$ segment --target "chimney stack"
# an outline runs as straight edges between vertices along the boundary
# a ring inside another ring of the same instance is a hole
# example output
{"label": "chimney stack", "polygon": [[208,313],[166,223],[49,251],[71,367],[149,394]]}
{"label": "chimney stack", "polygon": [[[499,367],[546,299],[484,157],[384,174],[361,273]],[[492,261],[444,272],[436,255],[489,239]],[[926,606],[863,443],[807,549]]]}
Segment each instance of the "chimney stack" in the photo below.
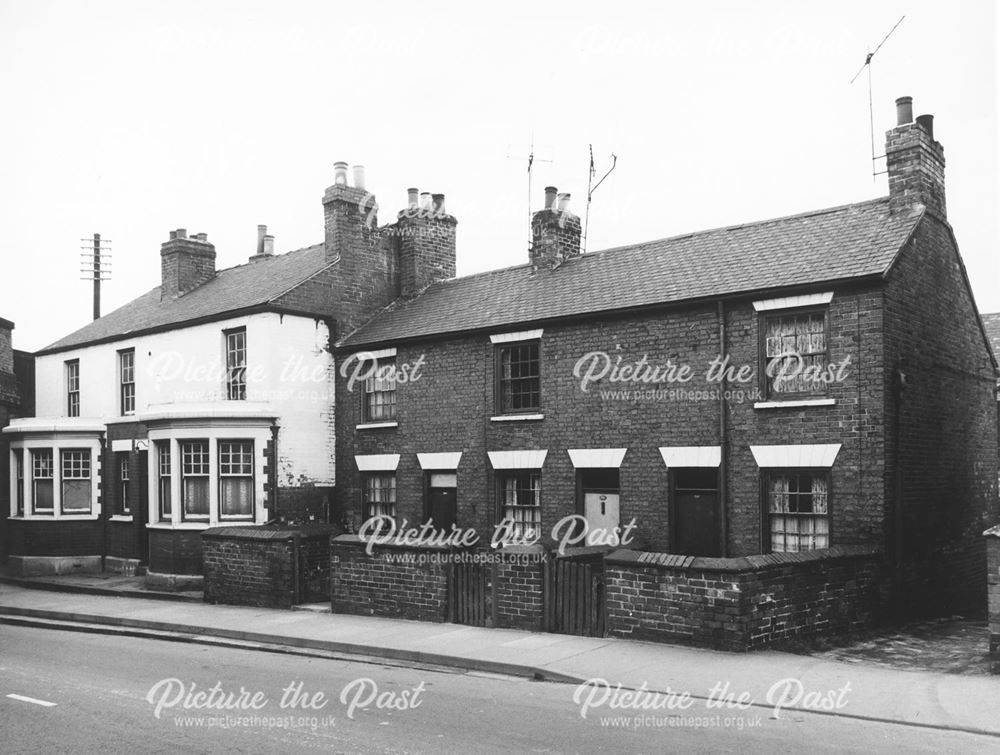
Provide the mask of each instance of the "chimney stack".
{"label": "chimney stack", "polygon": [[199,233],[188,239],[187,229],[178,229],[169,233],[169,240],[161,245],[161,300],[174,299],[203,284],[214,276],[216,255],[214,245],[208,242],[206,233]]}
{"label": "chimney stack", "polygon": [[558,192],[555,186],[545,188],[545,207],[532,215],[532,243],[530,251],[530,262],[536,270],[543,268],[553,270],[568,259],[579,256],[581,252],[581,223],[579,218],[569,210],[570,194]]}
{"label": "chimney stack", "polygon": [[398,245],[400,295],[405,298],[413,298],[435,281],[453,278],[456,273],[456,234],[457,220],[446,212],[444,193],[421,192],[419,204],[415,206],[418,190],[412,187],[408,192],[408,207],[399,213],[392,237]]}
{"label": "chimney stack", "polygon": [[377,205],[374,195],[367,193],[364,187],[364,166],[354,166],[355,187],[348,184],[348,163],[343,161],[334,163],[334,184],[326,189],[323,199],[325,222],[325,246],[327,263],[351,254],[363,254],[365,249],[371,249],[377,235]]}
{"label": "chimney stack", "polygon": [[944,178],[945,159],[942,145],[933,138],[933,115],[920,115],[913,123],[912,110],[912,97],[901,97],[896,100],[897,114],[897,126],[886,133],[886,156],[889,185],[890,207],[892,211],[910,211],[914,205],[923,205],[929,212],[946,221],[945,183]]}

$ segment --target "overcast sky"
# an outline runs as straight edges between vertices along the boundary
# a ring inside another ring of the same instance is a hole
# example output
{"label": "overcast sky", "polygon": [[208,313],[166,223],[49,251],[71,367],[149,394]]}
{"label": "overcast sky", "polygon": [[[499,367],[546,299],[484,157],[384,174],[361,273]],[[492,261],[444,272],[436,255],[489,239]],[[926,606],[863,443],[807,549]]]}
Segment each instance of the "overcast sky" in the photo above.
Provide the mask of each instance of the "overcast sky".
{"label": "overcast sky", "polygon": [[947,157],[947,208],[982,312],[1000,311],[996,18],[993,2],[619,2],[503,3],[489,11],[449,2],[89,2],[0,0],[0,218],[3,230],[0,316],[16,321],[15,346],[33,351],[84,325],[91,317],[91,285],[79,279],[79,239],[97,232],[113,241],[113,280],[104,286],[104,313],[159,284],[159,247],[173,227],[206,233],[218,252],[218,268],[241,264],[255,251],[257,223],[267,223],[279,253],[317,243],[324,237],[321,198],[337,160],[364,164],[384,222],[405,205],[407,186],[446,194],[448,208],[458,219],[458,270],[461,275],[527,261],[527,154],[535,139],[534,210],[547,184],[572,193],[574,209],[583,216],[591,142],[601,175],[618,155],[618,167],[593,197],[588,245],[591,250],[855,202],[887,193],[885,177],[872,178],[867,78],[848,84],[871,49],[905,13],[905,20],[873,59],[873,89],[876,154],[884,153],[884,132],[895,124],[894,98],[912,95],[916,114],[931,113]]}

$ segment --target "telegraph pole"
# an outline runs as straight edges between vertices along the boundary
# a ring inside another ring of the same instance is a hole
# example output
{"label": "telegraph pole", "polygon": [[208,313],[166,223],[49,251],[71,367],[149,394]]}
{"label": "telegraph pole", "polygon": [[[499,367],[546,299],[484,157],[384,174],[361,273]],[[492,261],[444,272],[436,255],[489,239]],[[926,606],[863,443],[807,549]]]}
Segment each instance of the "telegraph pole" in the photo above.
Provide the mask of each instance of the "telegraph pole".
{"label": "telegraph pole", "polygon": [[110,251],[110,240],[104,240],[103,247],[100,233],[95,233],[91,239],[80,239],[85,245],[81,247],[81,266],[82,280],[91,280],[93,284],[93,319],[98,320],[101,315],[101,282],[110,280],[111,274]]}

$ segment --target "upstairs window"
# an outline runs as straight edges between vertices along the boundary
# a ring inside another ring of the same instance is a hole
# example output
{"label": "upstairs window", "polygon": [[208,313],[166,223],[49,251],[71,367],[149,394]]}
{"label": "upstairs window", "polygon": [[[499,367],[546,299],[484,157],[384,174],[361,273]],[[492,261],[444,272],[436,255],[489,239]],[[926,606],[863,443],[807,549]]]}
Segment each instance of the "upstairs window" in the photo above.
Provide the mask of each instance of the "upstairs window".
{"label": "upstairs window", "polygon": [[31,451],[32,465],[32,508],[34,514],[52,514],[54,509],[54,476],[53,453],[52,449],[39,449]]}
{"label": "upstairs window", "polygon": [[209,516],[210,502],[210,473],[209,444],[207,440],[181,441],[181,480],[182,512],[184,520],[207,520]]}
{"label": "upstairs window", "polygon": [[119,389],[120,411],[121,415],[132,415],[135,411],[135,353],[133,348],[119,352]]}
{"label": "upstairs window", "polygon": [[762,330],[764,334],[763,358],[767,397],[774,400],[813,397],[827,394],[826,383],[814,378],[825,370],[828,364],[828,343],[825,310],[804,312],[781,312],[763,316]]}
{"label": "upstairs window", "polygon": [[80,369],[79,360],[68,360],[65,364],[67,395],[67,416],[72,417],[76,417],[80,416]]}
{"label": "upstairs window", "polygon": [[247,396],[246,368],[247,364],[246,343],[246,328],[240,328],[225,332],[226,370],[226,379],[227,399],[232,400],[245,400]]}
{"label": "upstairs window", "polygon": [[220,441],[219,446],[219,493],[220,519],[252,519],[254,507],[253,441]]}
{"label": "upstairs window", "polygon": [[540,470],[508,470],[498,473],[501,507],[501,519],[513,522],[510,531],[512,536],[519,539],[523,538],[529,540],[538,535],[541,527],[540,488]]}
{"label": "upstairs window", "polygon": [[390,421],[396,418],[396,399],[395,358],[377,360],[375,373],[365,381],[364,398],[364,422]]}
{"label": "upstairs window", "polygon": [[782,471],[769,474],[766,481],[766,501],[770,531],[770,547],[773,552],[796,552],[828,548],[830,524],[829,513],[829,480],[827,472],[811,472],[787,473]]}
{"label": "upstairs window", "polygon": [[540,410],[540,342],[535,341],[500,345],[496,350],[496,382],[497,412],[503,414],[532,412]]}
{"label": "upstairs window", "polygon": [[89,513],[91,509],[92,488],[91,483],[91,453],[89,449],[62,450],[61,507],[62,512],[76,514]]}

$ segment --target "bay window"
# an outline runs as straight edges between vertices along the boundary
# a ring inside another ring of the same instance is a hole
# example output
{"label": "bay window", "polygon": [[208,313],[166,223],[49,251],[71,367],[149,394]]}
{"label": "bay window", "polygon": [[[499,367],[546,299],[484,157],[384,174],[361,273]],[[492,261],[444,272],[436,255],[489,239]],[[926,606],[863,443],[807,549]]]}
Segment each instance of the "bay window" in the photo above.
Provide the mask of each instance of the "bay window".
{"label": "bay window", "polygon": [[254,509],[253,441],[219,441],[219,509],[220,519],[252,519]]}
{"label": "bay window", "polygon": [[207,440],[181,441],[181,490],[183,519],[188,520],[208,519],[210,504],[210,474],[209,445]]}
{"label": "bay window", "polygon": [[91,513],[91,453],[89,449],[64,449],[61,454],[62,467],[61,484],[61,508],[64,513]]}

